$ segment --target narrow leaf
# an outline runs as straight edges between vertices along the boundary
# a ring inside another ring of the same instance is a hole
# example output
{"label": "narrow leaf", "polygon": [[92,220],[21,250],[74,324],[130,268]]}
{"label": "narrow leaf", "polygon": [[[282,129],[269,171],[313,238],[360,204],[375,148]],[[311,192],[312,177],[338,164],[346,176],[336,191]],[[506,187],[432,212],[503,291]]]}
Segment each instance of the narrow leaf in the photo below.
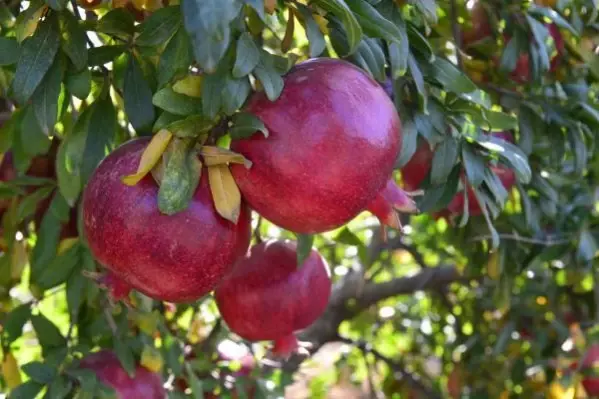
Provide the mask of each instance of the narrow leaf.
{"label": "narrow leaf", "polygon": [[134,55],[130,55],[125,72],[123,92],[125,110],[128,118],[133,127],[137,131],[144,131],[150,129],[155,118],[154,106],[152,102],[152,92]]}
{"label": "narrow leaf", "polygon": [[136,173],[126,176],[122,178],[123,183],[130,186],[136,185],[142,178],[146,176],[161,158],[172,139],[172,133],[166,130],[161,130],[151,138],[152,139],[142,154],[138,168]]}
{"label": "narrow leaf", "polygon": [[297,248],[296,252],[297,256],[297,266],[299,269],[303,265],[306,260],[310,255],[314,241],[314,235],[302,234],[297,234]]}
{"label": "narrow leaf", "polygon": [[232,126],[229,132],[232,139],[236,139],[247,138],[251,136],[257,132],[261,132],[267,138],[269,134],[268,130],[264,124],[258,117],[251,113],[245,112],[241,112],[236,114],[232,118]]}
{"label": "narrow leaf", "polygon": [[240,215],[241,205],[241,197],[240,192],[227,165],[220,165],[214,166],[208,168],[208,174],[210,187],[216,210],[222,217],[236,224]]}

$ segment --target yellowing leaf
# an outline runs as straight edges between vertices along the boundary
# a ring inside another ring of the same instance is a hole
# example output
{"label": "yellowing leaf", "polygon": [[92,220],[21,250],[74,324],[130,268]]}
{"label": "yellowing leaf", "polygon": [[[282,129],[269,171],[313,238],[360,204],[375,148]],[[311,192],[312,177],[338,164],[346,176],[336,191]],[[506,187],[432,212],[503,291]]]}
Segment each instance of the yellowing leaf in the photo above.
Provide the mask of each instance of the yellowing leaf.
{"label": "yellowing leaf", "polygon": [[67,238],[60,241],[59,246],[58,244],[57,254],[60,255],[69,249],[76,243],[78,242],[79,238],[77,237],[70,237],[72,238]]}
{"label": "yellowing leaf", "polygon": [[2,364],[2,373],[9,389],[12,389],[21,384],[22,382],[18,364],[13,354],[8,352],[4,357]]}
{"label": "yellowing leaf", "polygon": [[495,250],[490,256],[489,260],[487,264],[487,273],[490,278],[494,280],[498,280],[500,275],[499,264],[499,252]]}
{"label": "yellowing leaf", "polygon": [[553,399],[573,399],[576,391],[574,386],[564,387],[557,381],[555,381],[549,386],[548,393],[548,398]]}
{"label": "yellowing leaf", "polygon": [[189,75],[184,78],[176,82],[173,86],[173,91],[178,93],[197,98],[201,96],[202,80],[202,76],[198,75]]}
{"label": "yellowing leaf", "polygon": [[329,34],[328,23],[327,19],[322,16],[318,14],[314,14],[313,16],[321,31],[324,35],[328,35]]}
{"label": "yellowing leaf", "polygon": [[[19,22],[16,29],[16,37],[18,42],[21,43],[25,39],[30,36],[35,32],[40,21],[40,19],[43,13],[47,8],[46,6],[41,7],[31,14],[28,14],[26,11],[24,14],[27,19]],[[32,7],[32,5],[29,6]]]}
{"label": "yellowing leaf", "polygon": [[208,166],[227,165],[229,163],[243,164],[248,169],[252,166],[252,162],[247,159],[242,155],[226,149],[220,147],[208,146],[202,146],[200,153],[204,160],[205,165]]}
{"label": "yellowing leaf", "polygon": [[208,174],[210,187],[216,210],[222,217],[236,224],[239,217],[241,206],[241,194],[227,165],[208,166]]}
{"label": "yellowing leaf", "polygon": [[145,346],[142,352],[140,362],[142,366],[151,371],[155,373],[160,372],[163,366],[163,360],[161,354],[154,348],[150,346]]}
{"label": "yellowing leaf", "polygon": [[281,49],[283,53],[288,52],[291,46],[293,39],[295,28],[295,19],[293,9],[289,7],[287,25],[285,35],[281,43]]}
{"label": "yellowing leaf", "polygon": [[264,0],[264,4],[266,12],[270,14],[273,14],[275,10],[276,6],[276,0]]}
{"label": "yellowing leaf", "polygon": [[141,179],[147,175],[161,158],[172,138],[172,133],[163,129],[156,134],[146,148],[143,153],[136,173],[122,178],[123,183],[129,186],[136,185]]}
{"label": "yellowing leaf", "polygon": [[22,273],[25,267],[28,262],[28,256],[26,247],[26,243],[23,239],[22,241],[15,241],[13,247],[13,252],[11,262],[11,275],[12,279],[16,280],[20,279]]}

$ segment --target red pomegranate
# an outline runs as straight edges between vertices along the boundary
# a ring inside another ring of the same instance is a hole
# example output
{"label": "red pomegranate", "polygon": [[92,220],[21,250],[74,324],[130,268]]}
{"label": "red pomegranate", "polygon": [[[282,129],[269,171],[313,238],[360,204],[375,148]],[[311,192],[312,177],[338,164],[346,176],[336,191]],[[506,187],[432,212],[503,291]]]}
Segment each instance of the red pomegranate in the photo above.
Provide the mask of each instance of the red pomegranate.
{"label": "red pomegranate", "polygon": [[[429,144],[426,140],[420,140],[417,150],[408,163],[401,168],[403,185],[406,190],[411,191],[419,189],[421,184],[429,173],[432,163],[434,153]],[[460,190],[446,208],[436,213],[435,217],[448,217],[452,215],[460,215],[463,213],[464,201],[464,192]],[[497,175],[504,187],[508,190],[515,185],[516,181],[515,173],[507,167],[502,165],[489,167]],[[468,187],[468,210],[470,216],[477,216],[482,214],[482,210],[471,187]],[[494,136],[513,143],[513,136],[508,132],[491,133]],[[464,174],[461,179],[464,181]]]}
{"label": "red pomegranate", "polygon": [[317,251],[313,250],[303,264],[298,269],[296,255],[296,243],[289,241],[268,241],[252,247],[247,256],[237,263],[232,273],[226,276],[215,290],[215,297],[218,308],[224,320],[233,332],[250,341],[274,340],[273,354],[287,356],[298,348],[298,343],[293,333],[309,326],[325,311],[331,291],[330,274],[327,263]]}
{"label": "red pomegranate", "polygon": [[477,42],[493,35],[489,18],[486,10],[480,1],[476,1],[470,10],[471,22],[472,26],[467,29],[464,29],[462,33],[462,46],[467,47]]}
{"label": "red pomegranate", "polygon": [[134,377],[132,379],[122,367],[117,357],[113,352],[106,350],[91,354],[84,358],[80,363],[80,368],[93,370],[96,374],[98,380],[114,389],[118,399],[166,399],[166,392],[160,375],[152,372],[139,365],[136,368]]}
{"label": "red pomegranate", "polygon": [[[582,384],[587,394],[592,397],[599,396],[599,375],[592,370],[599,368],[599,344],[595,343],[588,348],[587,352],[584,356],[583,365],[582,363],[581,371],[586,374],[592,374],[590,375],[585,375],[582,381]],[[578,363],[576,362],[572,364],[571,369],[573,370],[578,367]]]}
{"label": "red pomegranate", "polygon": [[238,223],[234,224],[219,216],[215,210],[205,170],[187,209],[170,216],[162,214],[158,209],[157,196],[159,188],[150,173],[135,186],[128,186],[121,182],[121,178],[136,171],[142,154],[150,138],[140,138],[123,144],[102,161],[90,179],[83,196],[83,210],[84,232],[93,255],[116,276],[134,288],[155,299],[173,302],[193,301],[210,292],[238,258],[246,253],[250,239],[250,212],[243,204]]}
{"label": "red pomegranate", "polygon": [[400,121],[394,105],[382,87],[356,66],[341,60],[320,58],[303,62],[297,65],[284,77],[285,85],[281,95],[276,101],[270,101],[263,92],[253,94],[246,109],[259,117],[268,129],[269,138],[256,134],[246,139],[234,140],[230,146],[233,151],[240,153],[254,163],[250,169],[232,164],[233,175],[249,205],[264,217],[282,228],[301,233],[317,233],[332,230],[346,223],[368,207],[389,178],[401,144],[401,132]]}

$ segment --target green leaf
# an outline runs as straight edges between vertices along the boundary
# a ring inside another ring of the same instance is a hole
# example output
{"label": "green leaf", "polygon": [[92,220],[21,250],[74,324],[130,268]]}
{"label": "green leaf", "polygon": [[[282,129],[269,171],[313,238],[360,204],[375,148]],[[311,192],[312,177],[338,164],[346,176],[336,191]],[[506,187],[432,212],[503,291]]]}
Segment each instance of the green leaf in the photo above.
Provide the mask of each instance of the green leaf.
{"label": "green leaf", "polygon": [[103,65],[107,63],[111,62],[117,57],[125,52],[128,46],[122,45],[106,45],[104,46],[91,48],[89,51],[89,58],[88,62],[90,66],[96,66]]}
{"label": "green leaf", "polygon": [[[446,207],[453,199],[457,192],[461,171],[461,167],[457,164],[451,171],[447,179],[438,186],[431,186],[426,189],[424,196],[416,200],[418,208],[421,212],[432,212],[440,210]],[[426,187],[428,176],[422,185]]]}
{"label": "green leaf", "polygon": [[73,73],[67,75],[65,83],[68,90],[73,95],[81,100],[85,100],[89,95],[91,91],[91,73],[89,69],[85,68],[79,72]]}
{"label": "green leaf", "polygon": [[459,150],[457,141],[453,137],[448,137],[437,146],[433,157],[430,176],[432,184],[437,185],[442,183],[446,180],[458,158],[458,150]]}
{"label": "green leaf", "polygon": [[408,37],[410,45],[411,50],[418,54],[424,58],[425,62],[429,63],[433,63],[436,59],[435,52],[428,41],[426,37],[420,32],[418,28],[408,21],[406,24],[406,30]]}
{"label": "green leaf", "polygon": [[180,26],[181,22],[181,14],[180,7],[176,6],[171,6],[162,8],[152,13],[149,18],[144,21],[139,27],[139,36],[135,39],[135,43],[140,46],[157,46],[166,43],[175,33]]}
{"label": "green leaf", "polygon": [[154,94],[152,101],[154,105],[171,113],[177,115],[181,115],[185,116],[195,114],[202,114],[202,101],[203,100],[175,92],[171,87],[165,87]]}
{"label": "green leaf", "polygon": [[501,181],[494,171],[489,168],[485,168],[484,180],[485,184],[489,189],[495,201],[498,205],[503,206],[508,196],[508,193]]}
{"label": "green leaf", "polygon": [[512,72],[516,67],[518,61],[522,46],[520,42],[520,35],[516,33],[508,42],[504,49],[501,57],[499,69],[508,72]]}
{"label": "green leaf", "polygon": [[105,98],[97,100],[91,107],[93,107],[89,121],[81,170],[82,182],[86,182],[99,163],[106,155],[108,147],[114,138],[116,133],[117,123],[116,112],[109,96]]}
{"label": "green leaf", "polygon": [[490,127],[486,130],[497,131],[502,131],[514,129],[517,127],[518,121],[516,117],[502,112],[494,111],[490,111],[481,109],[482,113],[488,122]]}
{"label": "green leaf", "polygon": [[189,365],[187,362],[186,367],[187,375],[193,398],[196,399],[204,399],[204,391],[202,381],[198,378],[196,374]]}
{"label": "green leaf", "polygon": [[63,375],[59,375],[49,386],[47,395],[49,399],[61,399],[66,398],[71,391],[73,387],[73,383],[67,377]]}
{"label": "green leaf", "polygon": [[303,24],[309,43],[310,57],[313,58],[320,56],[326,49],[326,42],[323,34],[313,16],[310,8],[300,3],[296,3],[299,12],[303,18]]}
{"label": "green leaf", "polygon": [[406,165],[410,160],[416,151],[417,147],[418,137],[418,132],[416,126],[412,120],[407,120],[403,123],[402,130],[402,145],[398,159],[396,163],[396,167],[402,167]]}
{"label": "green leaf", "polygon": [[41,187],[25,197],[19,204],[17,210],[17,220],[21,221],[33,215],[35,212],[39,203],[46,198],[51,194],[54,188],[52,187]]}
{"label": "green leaf", "polygon": [[49,366],[45,364],[40,362],[35,361],[23,365],[22,370],[34,381],[44,384],[49,384],[55,378],[56,374],[56,370]]}
{"label": "green leaf", "polygon": [[297,267],[301,268],[304,263],[310,255],[314,241],[314,235],[306,234],[296,234],[297,238],[297,251],[296,249],[297,257]]}
{"label": "green leaf", "polygon": [[550,36],[548,28],[542,23],[533,18],[529,15],[525,15],[534,38],[539,47],[534,46],[531,42],[529,53],[531,57],[532,65],[533,67],[536,54],[540,63],[537,69],[540,71],[545,71],[549,70],[550,64],[549,56],[545,45],[546,41]]}
{"label": "green leaf", "polygon": [[189,67],[193,60],[191,45],[189,37],[184,29],[179,28],[177,32],[169,42],[160,57],[158,68],[158,83],[160,87],[172,80],[185,75],[188,71]]}
{"label": "green leaf", "polygon": [[221,110],[224,104],[225,96],[223,88],[226,84],[226,77],[221,73],[216,73],[204,77],[202,83],[201,92],[202,112],[207,118],[214,119]]}
{"label": "green leaf", "polygon": [[425,17],[431,24],[436,24],[438,19],[437,14],[437,9],[436,11],[437,6],[435,0],[416,0],[414,2],[416,7]]}
{"label": "green leaf", "polygon": [[50,146],[50,140],[43,132],[37,119],[33,106],[27,106],[21,125],[20,137],[24,146],[23,150],[27,154],[33,156],[47,153]]}
{"label": "green leaf", "polygon": [[246,77],[238,79],[227,77],[222,92],[222,106],[223,112],[227,115],[231,115],[243,105],[251,92],[251,85],[249,79]]}
{"label": "green leaf", "polygon": [[462,72],[452,63],[442,58],[438,57],[430,64],[420,66],[426,71],[426,75],[430,78],[435,80],[444,86],[448,90],[457,93],[470,93],[477,90],[477,86]]}
{"label": "green leaf", "polygon": [[569,141],[574,157],[574,170],[577,175],[582,176],[587,165],[587,160],[588,154],[587,147],[584,140],[584,135],[579,125],[575,128],[568,129],[567,133],[567,137]]}
{"label": "green leaf", "polygon": [[135,377],[135,372],[136,368],[135,359],[133,353],[127,344],[119,339],[114,340],[114,349],[117,356],[122,366],[131,378]]}
{"label": "green leaf", "polygon": [[336,16],[341,20],[345,29],[349,46],[349,52],[346,54],[339,54],[342,56],[346,56],[354,52],[361,41],[363,33],[362,28],[356,17],[344,0],[316,0],[311,3],[317,5]]}
{"label": "green leaf", "polygon": [[38,394],[44,387],[44,385],[34,381],[28,381],[20,385],[11,392],[9,399],[30,399],[35,398]]}
{"label": "green leaf", "polygon": [[135,57],[131,54],[125,71],[123,96],[126,114],[135,131],[144,131],[150,129],[155,117],[154,107],[152,101],[152,92],[147,82],[144,78],[143,73]]}
{"label": "green leaf", "polygon": [[565,29],[569,30],[574,36],[578,37],[580,36],[579,32],[562,17],[559,13],[552,9],[547,7],[542,7],[532,3],[529,8],[529,13],[550,19],[558,26]]}
{"label": "green leaf", "polygon": [[478,135],[475,139],[480,145],[489,150],[498,153],[498,155],[508,161],[513,167],[520,181],[524,183],[530,182],[532,174],[526,155],[516,146],[506,141],[496,137],[485,135]]}
{"label": "green leaf", "polygon": [[58,329],[53,323],[40,313],[40,314],[31,316],[31,321],[39,342],[45,352],[48,349],[66,346],[66,341]]}
{"label": "green leaf", "polygon": [[126,37],[134,36],[135,30],[135,21],[132,14],[123,8],[114,8],[104,15],[97,24],[97,31],[111,35]]}
{"label": "green leaf", "polygon": [[5,338],[4,344],[8,345],[13,342],[17,339],[22,335],[24,325],[29,319],[31,315],[31,305],[26,303],[15,308],[9,313],[4,321],[2,334]]}
{"label": "green leaf", "polygon": [[178,119],[173,122],[169,123],[164,126],[168,131],[181,138],[188,137],[195,137],[199,135],[207,134],[210,129],[214,126],[214,120],[208,119],[201,115],[192,115],[184,119]]}
{"label": "green leaf", "polygon": [[410,54],[408,57],[408,66],[415,84],[417,90],[419,95],[419,101],[421,105],[420,109],[424,112],[427,110],[428,96],[425,85],[423,76],[414,57]]}
{"label": "green leaf", "polygon": [[160,211],[164,214],[171,215],[186,209],[199,183],[201,170],[201,164],[195,152],[191,150],[189,142],[185,140],[175,138],[171,144],[172,148],[164,173],[158,194],[158,206]]}
{"label": "green leaf", "polygon": [[46,2],[49,6],[51,8],[54,10],[58,11],[62,11],[66,6],[68,0],[46,0]]}
{"label": "green leaf", "polygon": [[231,33],[230,22],[236,17],[240,10],[241,4],[233,0],[182,0],[181,5],[181,11],[184,17],[184,25],[191,39],[193,49],[196,60],[203,69],[208,73],[213,73],[228,47]]}
{"label": "green leaf", "polygon": [[270,101],[275,101],[281,93],[284,87],[284,81],[280,75],[273,66],[267,54],[263,53],[261,61],[254,70],[254,74],[261,83],[267,96]]}
{"label": "green leaf", "polygon": [[92,107],[88,107],[79,117],[71,133],[67,135],[60,145],[57,153],[56,168],[59,191],[69,204],[73,206],[81,191],[82,185],[82,179],[81,170],[83,162],[83,156],[85,149],[88,128],[93,109]]}
{"label": "green leaf", "polygon": [[471,187],[479,204],[488,227],[489,231],[491,234],[491,249],[496,250],[499,246],[500,242],[500,238],[498,233],[495,228],[489,215],[487,207],[487,202],[480,191],[478,187]]}
{"label": "green leaf", "polygon": [[251,113],[247,112],[240,112],[232,116],[232,125],[229,131],[229,133],[232,139],[238,139],[251,137],[254,133],[261,132],[267,138],[269,134],[268,130],[264,124],[258,117]]}
{"label": "green leaf", "polygon": [[35,281],[43,289],[49,289],[54,287],[67,281],[67,280],[81,260],[79,245],[75,244],[63,253],[55,257],[41,272]]}
{"label": "green leaf", "polygon": [[468,145],[462,145],[462,158],[468,179],[469,183],[473,186],[478,187],[483,182],[485,174],[486,165],[483,157],[477,153]]}
{"label": "green leaf", "polygon": [[245,76],[252,72],[259,62],[260,60],[260,50],[249,33],[245,32],[239,38],[237,42],[236,53],[236,57],[232,72],[233,77],[240,78]]}
{"label": "green leaf", "polygon": [[19,103],[24,104],[27,102],[41,82],[44,76],[51,66],[57,53],[60,41],[56,20],[51,13],[40,25],[34,35],[23,42],[21,54],[17,65],[12,87],[15,98]]}
{"label": "green leaf", "polygon": [[81,70],[87,66],[88,60],[88,54],[86,36],[85,30],[79,24],[75,16],[69,12],[65,12],[61,14],[61,35],[62,39],[61,44],[63,50],[70,59],[77,70]]}
{"label": "green leaf", "polygon": [[63,64],[61,58],[57,57],[38,88],[36,90],[33,99],[33,107],[38,123],[45,135],[50,136],[54,134],[54,127],[57,121],[59,106],[59,98],[63,73]]}
{"label": "green leaf", "polygon": [[18,42],[13,38],[0,37],[0,66],[11,65],[17,63],[19,58],[21,49]]}
{"label": "green leaf", "polygon": [[372,37],[376,37],[399,43],[401,42],[403,37],[401,30],[394,24],[378,12],[374,7],[364,0],[344,0],[355,15],[365,34],[366,34]]}

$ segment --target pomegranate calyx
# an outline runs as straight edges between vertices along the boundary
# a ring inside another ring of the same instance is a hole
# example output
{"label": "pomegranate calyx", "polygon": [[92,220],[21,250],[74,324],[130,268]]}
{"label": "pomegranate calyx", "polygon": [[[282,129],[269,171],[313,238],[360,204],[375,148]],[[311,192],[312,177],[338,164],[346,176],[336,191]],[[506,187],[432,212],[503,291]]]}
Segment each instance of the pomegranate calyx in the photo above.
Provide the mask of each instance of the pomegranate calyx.
{"label": "pomegranate calyx", "polygon": [[296,353],[302,355],[310,355],[306,347],[309,347],[309,343],[303,342],[298,341],[294,334],[290,334],[274,340],[273,345],[271,352],[274,356],[278,357],[287,358]]}
{"label": "pomegranate calyx", "polygon": [[397,212],[413,214],[419,212],[411,194],[405,191],[398,186],[393,179],[389,179],[386,185],[377,195],[366,209],[378,218],[382,225],[401,230],[402,226]]}
{"label": "pomegranate calyx", "polygon": [[110,299],[116,302],[121,301],[121,300],[128,303],[128,297],[132,289],[130,285],[113,274],[109,272],[104,274],[88,271],[83,271],[82,274],[87,277],[93,280],[101,287],[107,290],[109,295]]}

